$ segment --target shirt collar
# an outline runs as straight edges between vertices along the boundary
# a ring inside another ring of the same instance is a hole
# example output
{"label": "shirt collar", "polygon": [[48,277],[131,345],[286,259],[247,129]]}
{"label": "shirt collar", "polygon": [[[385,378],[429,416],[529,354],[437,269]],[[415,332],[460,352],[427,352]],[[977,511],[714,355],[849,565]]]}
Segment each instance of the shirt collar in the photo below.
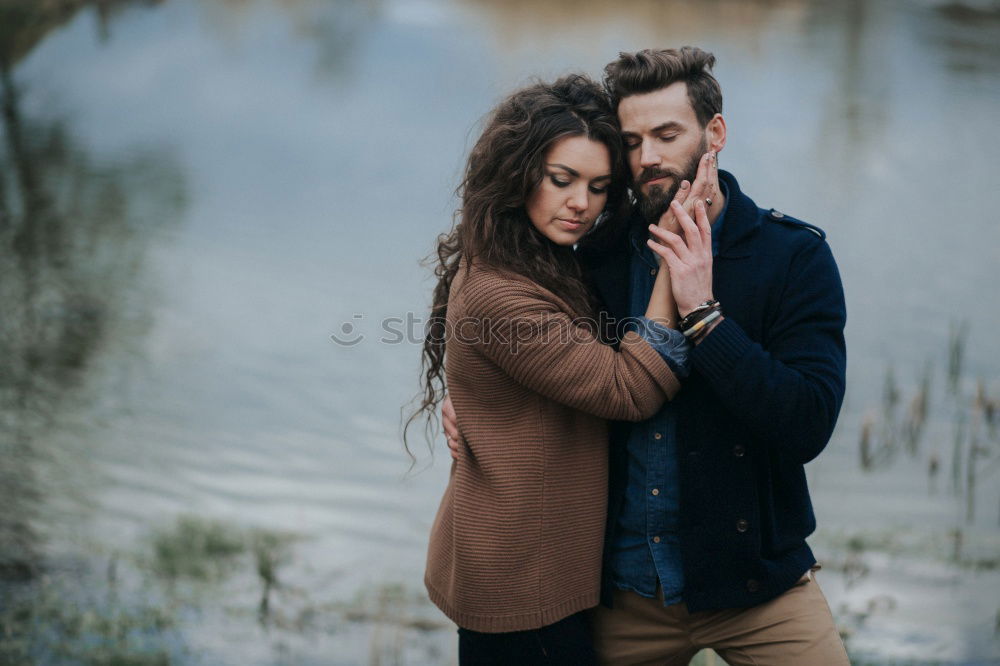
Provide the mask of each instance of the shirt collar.
{"label": "shirt collar", "polygon": [[724,198],[724,203],[721,211],[718,217],[711,227],[712,237],[712,249],[713,257],[718,255],[720,239],[724,221],[729,205],[730,198],[729,193],[729,189],[725,181],[720,179],[719,186]]}

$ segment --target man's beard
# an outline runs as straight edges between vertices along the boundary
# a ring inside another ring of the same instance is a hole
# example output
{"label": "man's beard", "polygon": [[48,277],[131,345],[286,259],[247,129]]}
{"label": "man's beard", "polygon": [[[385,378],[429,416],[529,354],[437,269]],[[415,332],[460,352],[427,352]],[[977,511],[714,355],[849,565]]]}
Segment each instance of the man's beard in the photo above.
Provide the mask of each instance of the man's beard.
{"label": "man's beard", "polygon": [[[640,211],[647,224],[657,224],[661,216],[667,211],[679,188],[682,180],[687,180],[692,184],[695,179],[702,156],[707,152],[707,137],[703,136],[699,146],[691,156],[683,173],[670,169],[647,168],[642,171],[636,181],[634,192],[640,207]],[[641,184],[653,179],[664,176],[671,178],[671,185],[666,189],[660,185],[655,185],[650,188],[648,194],[642,193]]]}

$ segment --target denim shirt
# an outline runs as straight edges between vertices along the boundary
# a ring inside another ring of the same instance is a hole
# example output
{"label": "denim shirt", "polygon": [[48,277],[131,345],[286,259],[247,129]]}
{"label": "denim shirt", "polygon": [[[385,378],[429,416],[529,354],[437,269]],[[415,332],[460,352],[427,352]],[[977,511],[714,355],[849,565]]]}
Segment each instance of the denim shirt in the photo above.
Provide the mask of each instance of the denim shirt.
{"label": "denim shirt", "polygon": [[[628,468],[628,483],[622,508],[617,520],[610,565],[614,582],[619,589],[630,590],[649,598],[656,597],[657,582],[663,587],[664,606],[681,602],[684,582],[679,539],[679,488],[675,406],[668,401],[655,416],[645,421],[631,424],[627,442]],[[652,343],[680,378],[688,375],[687,356],[691,346],[680,332],[652,322],[644,317],[659,267],[655,255],[645,242],[645,225],[638,224],[631,238],[629,316],[640,323],[641,335],[649,341],[655,336],[659,344]],[[717,254],[719,234],[728,204],[728,192],[720,181],[727,204],[712,227],[713,256]]]}

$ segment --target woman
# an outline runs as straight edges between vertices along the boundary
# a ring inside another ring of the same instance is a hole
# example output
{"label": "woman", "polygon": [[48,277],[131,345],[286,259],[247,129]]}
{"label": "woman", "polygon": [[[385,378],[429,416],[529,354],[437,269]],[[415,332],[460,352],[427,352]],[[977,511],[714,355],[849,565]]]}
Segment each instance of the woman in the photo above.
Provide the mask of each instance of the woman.
{"label": "woman", "polygon": [[606,419],[641,420],[650,417],[678,390],[678,381],[667,359],[684,337],[666,336],[649,320],[676,321],[667,270],[659,271],[646,314],[623,337],[618,350],[601,343],[595,331],[595,308],[572,248],[583,240],[598,247],[624,231],[626,199],[623,147],[614,115],[598,86],[587,77],[575,75],[516,91],[498,106],[470,154],[461,189],[460,224],[439,240],[432,322],[424,344],[424,401],[418,413],[432,417],[443,396],[443,372],[464,440],[432,529],[425,582],[430,597],[459,627],[460,664],[596,664],[582,611],[598,603],[607,478]]}

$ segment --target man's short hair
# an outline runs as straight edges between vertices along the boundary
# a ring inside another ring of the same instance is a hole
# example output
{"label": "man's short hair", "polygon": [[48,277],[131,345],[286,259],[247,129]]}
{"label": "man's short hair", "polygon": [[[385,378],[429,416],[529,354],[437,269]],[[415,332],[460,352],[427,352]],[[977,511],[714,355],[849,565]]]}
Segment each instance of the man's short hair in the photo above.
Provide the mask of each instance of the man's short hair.
{"label": "man's short hair", "polygon": [[686,46],[679,49],[646,49],[633,53],[621,52],[618,59],[608,64],[604,70],[604,86],[616,111],[621,100],[628,96],[652,92],[682,81],[687,84],[688,96],[700,124],[704,128],[714,115],[722,112],[722,96],[721,89],[711,70],[715,62],[715,55],[696,47]]}

